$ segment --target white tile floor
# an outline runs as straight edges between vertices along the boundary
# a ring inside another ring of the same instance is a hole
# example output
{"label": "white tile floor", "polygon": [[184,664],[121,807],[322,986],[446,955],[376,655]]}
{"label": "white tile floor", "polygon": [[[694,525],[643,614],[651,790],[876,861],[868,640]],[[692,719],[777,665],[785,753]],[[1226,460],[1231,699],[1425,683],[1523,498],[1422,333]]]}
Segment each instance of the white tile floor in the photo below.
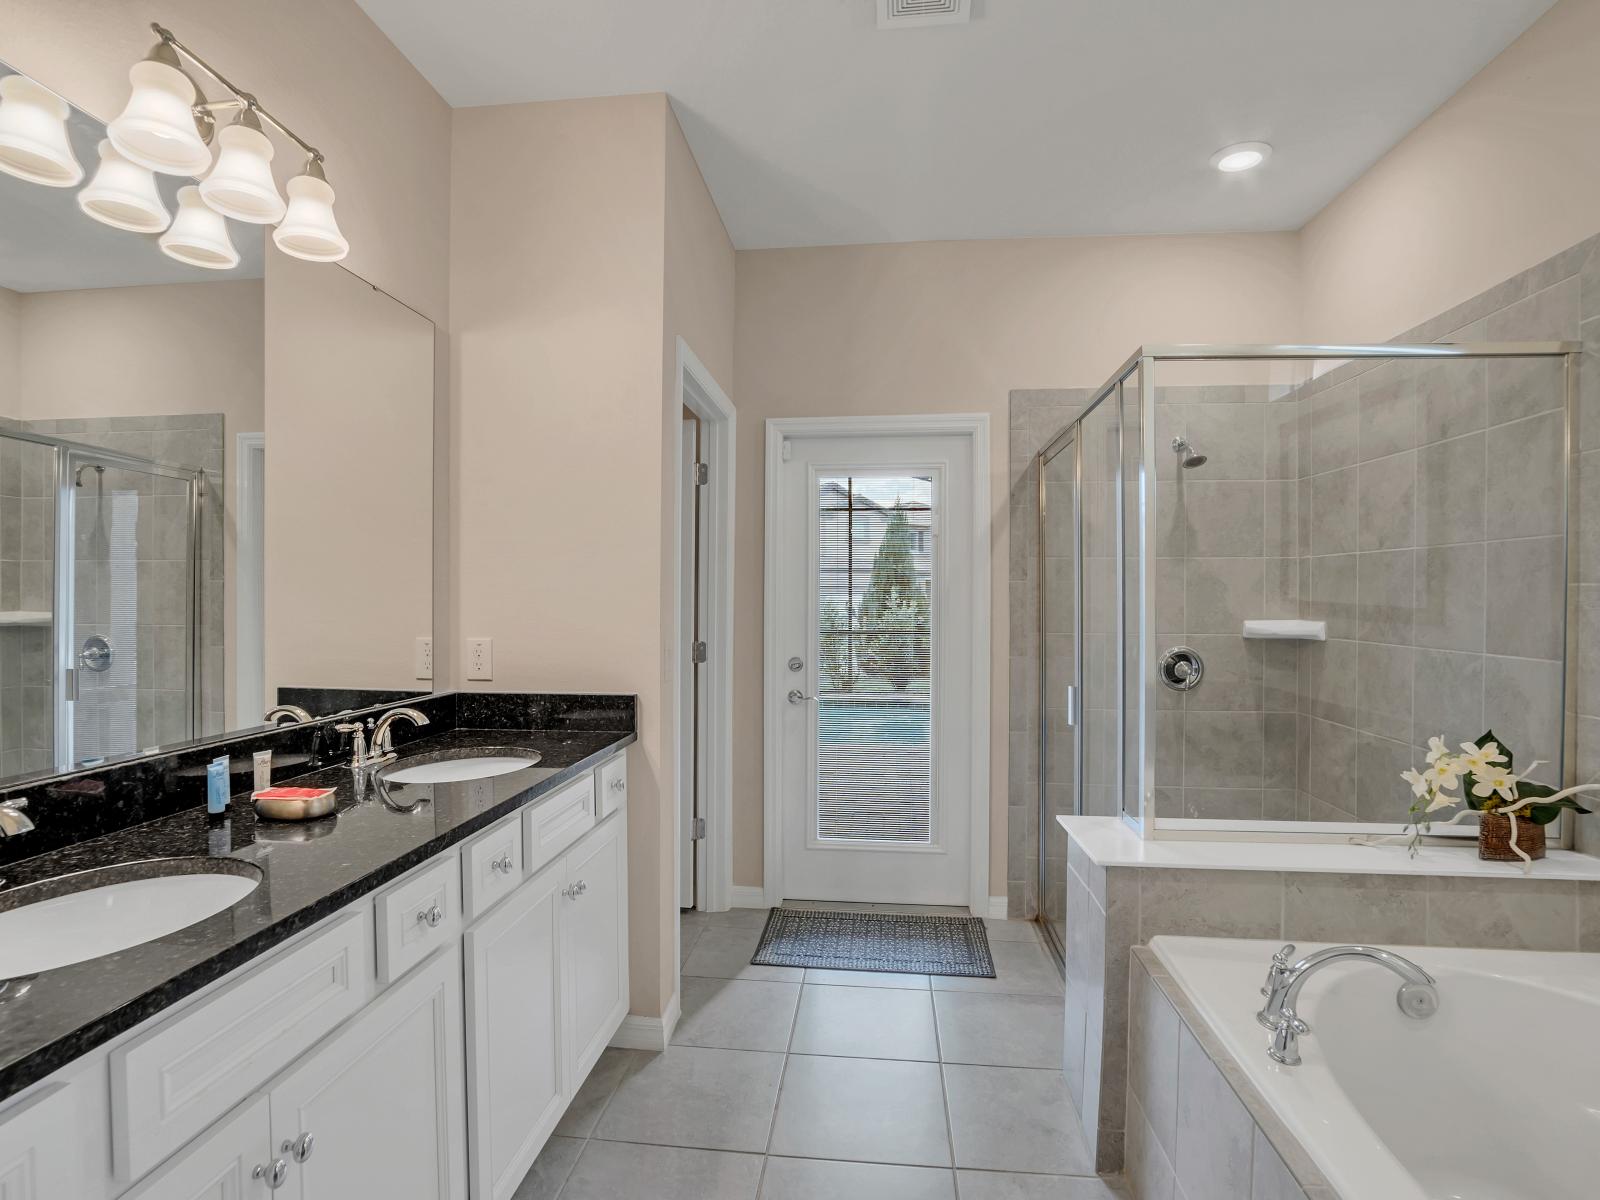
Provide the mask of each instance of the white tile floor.
{"label": "white tile floor", "polygon": [[1060,1073],[1062,1015],[1060,975],[1029,922],[986,922],[998,978],[984,980],[750,966],[766,910],[737,910],[720,914],[684,914],[682,1014],[672,1045],[666,1053],[607,1050],[513,1200],[942,1200],[1111,1200],[1122,1193],[1096,1176]]}

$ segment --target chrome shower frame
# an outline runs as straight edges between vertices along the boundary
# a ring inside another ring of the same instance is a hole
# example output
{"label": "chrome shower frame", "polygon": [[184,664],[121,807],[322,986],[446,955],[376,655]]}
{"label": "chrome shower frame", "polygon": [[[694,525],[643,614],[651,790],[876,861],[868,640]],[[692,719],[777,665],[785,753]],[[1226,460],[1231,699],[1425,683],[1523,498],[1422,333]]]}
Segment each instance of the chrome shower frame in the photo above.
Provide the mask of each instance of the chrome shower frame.
{"label": "chrome shower frame", "polygon": [[[1519,343],[1201,345],[1161,344],[1141,346],[1093,393],[1082,412],[1034,456],[1040,507],[1038,557],[1040,674],[1038,802],[1042,827],[1045,818],[1046,674],[1042,667],[1046,612],[1043,589],[1047,498],[1043,466],[1080,433],[1080,425],[1107,400],[1122,395],[1124,386],[1137,378],[1140,446],[1136,512],[1126,513],[1125,458],[1120,457],[1116,467],[1117,533],[1123,567],[1117,579],[1119,650],[1127,648],[1122,622],[1129,587],[1124,521],[1130,521],[1137,538],[1139,647],[1137,722],[1138,812],[1128,811],[1129,789],[1123,775],[1127,758],[1127,702],[1118,703],[1118,791],[1122,820],[1142,837],[1255,837],[1346,840],[1354,833],[1398,834],[1401,824],[1340,825],[1335,829],[1318,829],[1315,822],[1190,820],[1154,818],[1155,775],[1153,725],[1159,701],[1154,560],[1158,447],[1155,430],[1156,366],[1168,362],[1294,362],[1364,360],[1430,360],[1514,358],[1560,358],[1564,360],[1563,531],[1564,642],[1561,785],[1576,784],[1576,621],[1573,581],[1576,531],[1573,456],[1580,342],[1538,341]],[[1075,688],[1077,713],[1088,709],[1082,686],[1082,522],[1080,506],[1074,537],[1077,587]],[[1074,793],[1076,809],[1081,813],[1084,783],[1081,721],[1075,729]],[[1124,653],[1116,658],[1119,691],[1125,698],[1128,682]],[[1557,844],[1570,845],[1573,823],[1564,817]],[[1043,882],[1045,832],[1040,828],[1038,861]],[[1081,496],[1081,470],[1074,474],[1075,496]],[[1469,829],[1452,831],[1461,836],[1473,836]]]}
{"label": "chrome shower frame", "polygon": [[196,736],[203,722],[200,603],[203,573],[200,527],[207,486],[204,471],[21,429],[4,429],[0,436],[49,448],[53,452],[51,489],[55,518],[52,570],[52,627],[51,676],[54,771],[72,770],[68,682],[76,662],[75,580],[67,565],[76,563],[76,481],[70,464],[74,458],[90,459],[94,463],[178,480],[185,484],[188,503],[186,551],[190,579],[184,600],[189,637],[186,644],[185,676],[189,685],[189,737]]}

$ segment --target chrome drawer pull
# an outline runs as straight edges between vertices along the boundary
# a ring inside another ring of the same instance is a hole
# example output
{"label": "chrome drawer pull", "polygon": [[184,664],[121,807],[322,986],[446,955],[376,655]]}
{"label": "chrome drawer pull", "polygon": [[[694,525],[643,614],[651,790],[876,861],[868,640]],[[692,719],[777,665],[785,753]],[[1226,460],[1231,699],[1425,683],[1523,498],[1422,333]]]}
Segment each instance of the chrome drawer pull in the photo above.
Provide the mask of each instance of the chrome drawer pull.
{"label": "chrome drawer pull", "polygon": [[428,909],[417,912],[417,922],[426,924],[431,928],[439,926],[444,919],[444,913],[436,902]]}
{"label": "chrome drawer pull", "polygon": [[315,1139],[311,1132],[307,1131],[301,1133],[297,1139],[284,1141],[281,1148],[282,1152],[291,1155],[297,1163],[303,1163],[310,1157],[314,1149]]}
{"label": "chrome drawer pull", "polygon": [[510,855],[507,853],[491,862],[492,869],[496,872],[509,875],[513,868],[513,863]]}
{"label": "chrome drawer pull", "polygon": [[570,899],[576,899],[587,893],[587,885],[585,881],[580,880],[563,889],[562,894]]}
{"label": "chrome drawer pull", "polygon": [[280,1188],[286,1179],[289,1164],[283,1158],[278,1158],[269,1164],[257,1164],[252,1173],[252,1177],[258,1179],[265,1179],[269,1188],[274,1191]]}

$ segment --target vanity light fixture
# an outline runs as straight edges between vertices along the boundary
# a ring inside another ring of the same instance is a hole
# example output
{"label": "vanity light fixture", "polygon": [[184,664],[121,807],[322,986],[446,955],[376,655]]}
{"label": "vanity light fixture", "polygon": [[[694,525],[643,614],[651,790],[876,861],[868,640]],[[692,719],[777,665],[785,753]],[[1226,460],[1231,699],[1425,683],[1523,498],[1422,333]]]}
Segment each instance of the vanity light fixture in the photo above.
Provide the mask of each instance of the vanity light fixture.
{"label": "vanity light fixture", "polygon": [[91,182],[77,194],[77,204],[86,215],[109,226],[136,233],[160,233],[168,227],[172,219],[159,192],[153,172],[123,157],[108,139],[102,139],[98,148],[100,162]]}
{"label": "vanity light fixture", "polygon": [[339,229],[333,212],[334,192],[326,180],[319,157],[309,157],[304,172],[288,182],[289,203],[287,213],[272,236],[277,247],[286,254],[309,261],[334,262],[347,256],[349,246]]}
{"label": "vanity light fixture", "polygon": [[1210,160],[1210,165],[1218,171],[1229,174],[1233,174],[1251,170],[1263,164],[1270,156],[1272,152],[1271,146],[1264,142],[1244,142],[1227,146],[1216,152]]}
{"label": "vanity light fixture", "polygon": [[225,218],[205,203],[198,186],[188,185],[179,190],[177,197],[179,208],[170,228],[158,239],[159,248],[170,257],[190,265],[209,269],[226,270],[238,265],[240,257],[229,237]]}
{"label": "vanity light fixture", "polygon": [[213,122],[205,112],[196,109],[198,91],[192,79],[181,69],[175,47],[163,38],[144,60],[136,64],[128,71],[133,90],[121,114],[106,128],[110,141],[125,158],[154,172],[182,176],[201,175],[212,164],[208,143]]}
{"label": "vanity light fixture", "polygon": [[273,145],[262,130],[260,121],[252,107],[245,107],[232,124],[220,130],[221,149],[216,164],[199,185],[200,195],[211,208],[227,217],[254,224],[271,224],[283,219],[285,203],[277,188],[272,172]]}
{"label": "vanity light fixture", "polygon": [[29,182],[55,187],[73,187],[83,179],[84,170],[73,152],[66,125],[70,110],[64,100],[25,75],[8,75],[0,79],[0,170]]}

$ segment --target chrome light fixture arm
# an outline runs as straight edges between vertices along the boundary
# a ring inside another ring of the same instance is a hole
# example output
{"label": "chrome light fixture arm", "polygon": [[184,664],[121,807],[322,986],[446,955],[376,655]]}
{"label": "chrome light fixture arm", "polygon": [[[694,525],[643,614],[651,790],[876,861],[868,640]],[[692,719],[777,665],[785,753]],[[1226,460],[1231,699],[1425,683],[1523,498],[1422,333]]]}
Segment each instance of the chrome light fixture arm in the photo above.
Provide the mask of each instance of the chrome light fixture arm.
{"label": "chrome light fixture arm", "polygon": [[210,112],[241,108],[265,121],[304,151],[310,164],[314,164],[319,175],[324,158],[320,150],[300,136],[263,106],[255,96],[238,86],[159,23],[152,22],[151,27],[163,45],[198,67],[233,95],[232,99],[202,102],[197,108],[206,137],[209,142]]}

